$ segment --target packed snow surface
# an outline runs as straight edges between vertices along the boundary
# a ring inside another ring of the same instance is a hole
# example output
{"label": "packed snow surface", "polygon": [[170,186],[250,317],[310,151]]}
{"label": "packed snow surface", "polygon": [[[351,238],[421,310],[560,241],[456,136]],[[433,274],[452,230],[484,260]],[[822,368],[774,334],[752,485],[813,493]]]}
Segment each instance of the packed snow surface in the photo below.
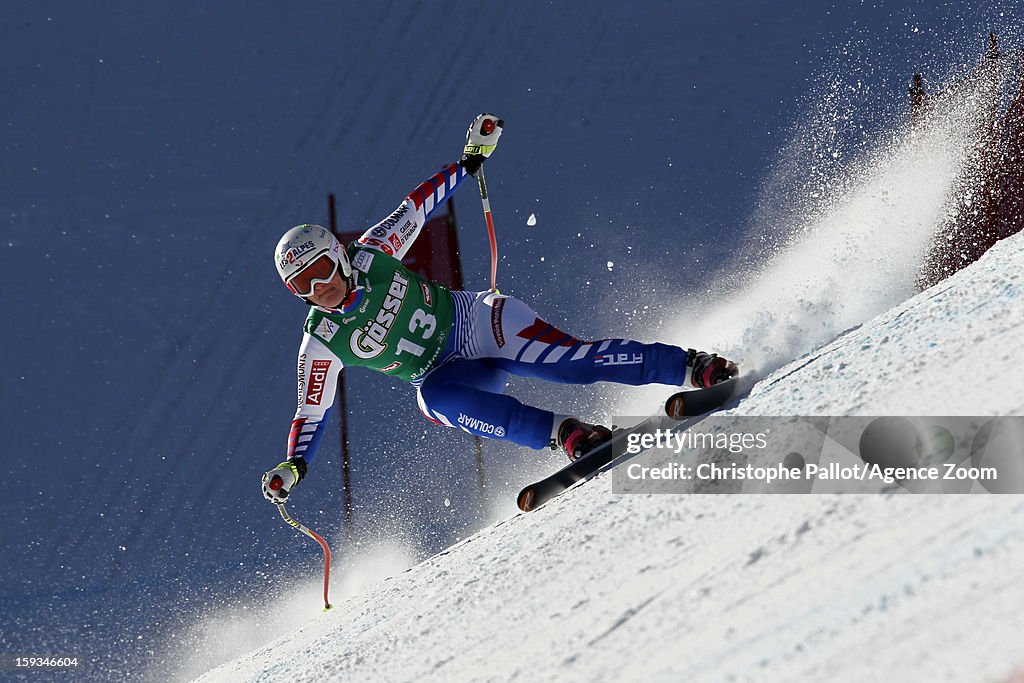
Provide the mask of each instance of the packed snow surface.
{"label": "packed snow surface", "polygon": [[[520,485],[561,465],[559,455],[488,442],[481,477],[469,439],[421,419],[411,389],[371,372],[354,372],[349,384],[355,524],[343,522],[338,437],[327,438],[290,512],[329,538],[335,551],[332,613],[318,614],[320,550],[284,524],[259,494],[260,475],[282,458],[295,395],[295,353],[305,308],[279,284],[268,253],[286,227],[325,220],[326,193],[336,193],[341,227],[358,230],[384,217],[414,185],[460,154],[465,126],[481,110],[503,115],[507,129],[487,171],[501,254],[498,284],[580,338],[623,335],[721,351],[762,379],[738,412],[1019,414],[1019,311],[1009,245],[970,270],[977,293],[952,281],[911,300],[913,275],[969,143],[955,119],[913,133],[907,129],[906,86],[916,70],[934,93],[976,65],[989,29],[999,33],[1007,54],[1021,46],[1019,3],[916,0],[879,3],[736,0],[719,3],[483,3],[467,0],[292,3],[154,0],[147,3],[9,3],[3,24],[5,115],[0,129],[6,281],[0,291],[7,518],[0,543],[0,653],[82,654],[88,680],[188,679],[266,645],[212,678],[276,678],[275,665],[307,679],[334,672],[345,678],[621,677],[722,678],[809,671],[840,678],[894,663],[894,643],[869,627],[881,623],[912,646],[903,667],[973,681],[1004,669],[1011,620],[983,610],[1022,604],[996,567],[1012,568],[1017,511],[1008,498],[961,502],[958,518],[951,499],[611,497],[604,476],[526,518],[511,504]],[[511,391],[529,402],[599,420],[649,412],[662,391],[542,386],[516,380]],[[466,288],[489,283],[488,244],[475,188],[468,182],[456,197]],[[990,658],[968,675],[983,635]],[[875,660],[848,638],[892,655]]]}
{"label": "packed snow surface", "polygon": [[[316,591],[306,593],[310,619],[269,645],[210,672],[200,680],[421,680],[658,681],[875,680],[881,671],[888,680],[998,681],[1024,663],[1024,586],[1016,569],[1024,560],[1024,502],[1019,496],[979,495],[613,495],[607,471],[530,514],[509,518],[339,604],[331,612],[317,613]],[[757,415],[886,413],[1007,415],[1024,413],[1024,370],[1012,359],[1024,342],[1023,238],[1017,236],[996,246],[974,266],[854,329],[763,379],[732,413]]]}

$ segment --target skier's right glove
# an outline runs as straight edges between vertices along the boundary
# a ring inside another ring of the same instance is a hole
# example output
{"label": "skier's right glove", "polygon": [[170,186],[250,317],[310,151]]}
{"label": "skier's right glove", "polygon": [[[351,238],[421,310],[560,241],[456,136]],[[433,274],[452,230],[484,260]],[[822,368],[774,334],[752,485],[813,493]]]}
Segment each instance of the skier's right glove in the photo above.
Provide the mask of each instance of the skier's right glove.
{"label": "skier's right glove", "polygon": [[496,147],[503,129],[503,120],[494,115],[485,113],[477,116],[469,127],[463,156],[459,162],[468,172],[475,175],[485,159],[489,157]]}
{"label": "skier's right glove", "polygon": [[279,504],[286,502],[290,492],[305,476],[307,469],[307,465],[303,457],[295,457],[280,464],[263,475],[262,484],[263,495],[272,503]]}

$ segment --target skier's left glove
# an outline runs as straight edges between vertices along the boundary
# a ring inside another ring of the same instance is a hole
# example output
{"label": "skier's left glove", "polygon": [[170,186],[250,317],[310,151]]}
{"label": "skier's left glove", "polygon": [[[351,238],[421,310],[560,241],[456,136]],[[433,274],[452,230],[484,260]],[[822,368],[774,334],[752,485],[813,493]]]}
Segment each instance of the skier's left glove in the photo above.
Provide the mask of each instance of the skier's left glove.
{"label": "skier's left glove", "polygon": [[458,163],[470,173],[475,174],[485,160],[489,157],[496,147],[503,129],[503,120],[494,115],[485,113],[477,116],[469,127],[463,156]]}
{"label": "skier's left glove", "polygon": [[279,504],[286,502],[290,492],[305,476],[308,466],[302,457],[295,457],[279,464],[278,466],[263,475],[262,484],[263,495],[272,503]]}

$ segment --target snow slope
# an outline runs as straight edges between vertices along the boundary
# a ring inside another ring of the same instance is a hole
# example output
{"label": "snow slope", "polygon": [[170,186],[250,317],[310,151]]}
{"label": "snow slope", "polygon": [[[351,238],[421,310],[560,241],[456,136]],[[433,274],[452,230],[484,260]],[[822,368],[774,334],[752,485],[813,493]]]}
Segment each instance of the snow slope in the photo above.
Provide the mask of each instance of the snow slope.
{"label": "snow slope", "polygon": [[[1008,495],[612,495],[607,471],[531,514],[506,519],[291,630],[273,643],[208,673],[199,680],[376,680],[703,681],[830,680],[999,681],[1024,663],[1024,586],[1016,569],[1024,562],[1024,499]],[[1024,343],[1024,235],[997,244],[979,263],[767,376],[732,412],[736,414],[1021,414],[1024,410],[1024,371],[1016,360]],[[317,608],[315,592],[306,597],[311,616]]]}
{"label": "snow slope", "polygon": [[[267,1],[154,0],[146,3],[7,2],[1,30],[0,88],[7,96],[0,126],[4,268],[1,400],[7,514],[0,542],[0,652],[82,652],[91,680],[197,674],[308,620],[305,603],[265,605],[279,591],[316,593],[317,560],[305,540],[283,525],[258,492],[259,475],[281,457],[294,400],[294,353],[304,309],[278,284],[268,253],[285,227],[323,218],[326,192],[336,191],[344,227],[364,227],[386,214],[414,184],[456,155],[469,118],[486,108],[506,117],[506,133],[488,174],[503,256],[498,284],[581,337],[623,334],[709,347],[740,348],[767,372],[904,299],[897,267],[862,301],[845,289],[843,313],[824,322],[806,314],[829,290],[775,317],[777,335],[760,346],[743,341],[750,328],[698,329],[675,320],[685,302],[704,306],[708,289],[720,295],[718,269],[735,246],[800,228],[785,214],[804,210],[803,187],[781,169],[817,166],[842,173],[859,151],[904,120],[906,79],[918,69],[936,86],[972,65],[989,30],[997,30],[1012,48],[1022,22],[1015,2],[767,3],[751,0],[716,3],[481,3],[468,0],[280,3]],[[336,595],[355,594],[510,513],[511,493],[532,476],[558,465],[557,455],[487,444],[487,496],[479,495],[469,440],[421,420],[408,388],[369,373],[354,373],[351,389],[357,525],[352,541],[341,528],[337,438],[327,440],[293,513],[331,539],[338,557]],[[469,286],[485,286],[489,263],[477,201],[470,185],[459,201],[464,265]],[[516,394],[561,410],[592,414],[600,393],[516,383]],[[931,199],[899,204],[901,226],[920,211],[933,212],[952,166],[943,158],[913,184],[932,188]],[[730,311],[756,323],[757,298]],[[894,203],[880,200],[867,211],[877,225]]]}

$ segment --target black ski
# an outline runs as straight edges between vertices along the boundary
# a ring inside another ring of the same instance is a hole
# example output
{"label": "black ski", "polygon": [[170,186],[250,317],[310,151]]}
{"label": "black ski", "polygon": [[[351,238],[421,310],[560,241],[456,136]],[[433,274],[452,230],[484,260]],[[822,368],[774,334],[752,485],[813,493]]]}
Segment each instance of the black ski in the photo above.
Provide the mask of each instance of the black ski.
{"label": "black ski", "polygon": [[[553,498],[577,482],[593,474],[623,453],[622,445],[628,435],[648,427],[655,421],[664,419],[663,414],[650,418],[631,428],[616,431],[612,439],[547,477],[523,488],[517,499],[518,507],[525,512],[531,511]],[[671,396],[665,403],[665,415],[678,420],[699,416],[716,409],[728,402],[738,390],[737,378],[732,378],[707,389],[681,391]]]}
{"label": "black ski", "polygon": [[720,407],[729,401],[737,393],[739,378],[734,377],[706,389],[681,391],[669,397],[665,403],[665,414],[669,417],[679,420],[691,417],[695,417]]}

